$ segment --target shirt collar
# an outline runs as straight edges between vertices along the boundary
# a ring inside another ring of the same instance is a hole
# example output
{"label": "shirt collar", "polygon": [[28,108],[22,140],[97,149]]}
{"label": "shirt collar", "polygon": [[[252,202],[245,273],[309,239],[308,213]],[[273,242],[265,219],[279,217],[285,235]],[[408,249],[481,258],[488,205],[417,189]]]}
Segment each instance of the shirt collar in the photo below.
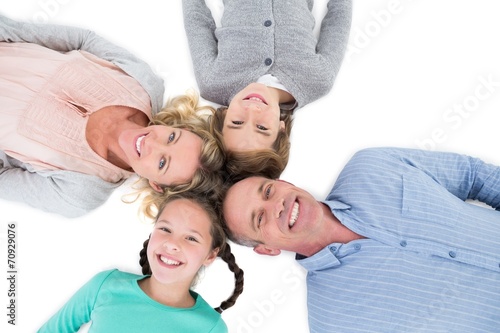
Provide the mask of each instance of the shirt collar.
{"label": "shirt collar", "polygon": [[331,244],[312,256],[307,257],[297,254],[296,257],[297,262],[304,267],[307,271],[314,271],[327,269],[336,267],[341,265],[341,263],[334,254],[336,250],[335,244]]}
{"label": "shirt collar", "polygon": [[351,208],[351,206],[347,204],[337,201],[331,200],[333,201],[319,201],[321,202],[328,206],[331,210],[332,212],[335,210],[346,210]]}

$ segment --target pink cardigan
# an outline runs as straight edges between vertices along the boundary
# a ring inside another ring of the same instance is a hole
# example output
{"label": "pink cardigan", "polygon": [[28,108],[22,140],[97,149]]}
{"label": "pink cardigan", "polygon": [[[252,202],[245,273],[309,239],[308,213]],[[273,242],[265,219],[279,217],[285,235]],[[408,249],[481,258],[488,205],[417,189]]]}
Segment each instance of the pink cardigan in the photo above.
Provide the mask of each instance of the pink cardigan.
{"label": "pink cardigan", "polygon": [[0,129],[0,149],[22,162],[31,164],[38,170],[69,170],[97,176],[109,182],[114,182],[130,177],[132,173],[119,168],[97,155],[88,145],[85,135],[85,130],[89,115],[105,106],[116,105],[125,105],[142,111],[151,119],[151,108],[150,97],[137,81],[126,74],[113,64],[83,51],[72,51],[64,54],[38,45],[27,43],[0,43],[0,72],[7,73],[0,78],[0,98],[2,125]]}

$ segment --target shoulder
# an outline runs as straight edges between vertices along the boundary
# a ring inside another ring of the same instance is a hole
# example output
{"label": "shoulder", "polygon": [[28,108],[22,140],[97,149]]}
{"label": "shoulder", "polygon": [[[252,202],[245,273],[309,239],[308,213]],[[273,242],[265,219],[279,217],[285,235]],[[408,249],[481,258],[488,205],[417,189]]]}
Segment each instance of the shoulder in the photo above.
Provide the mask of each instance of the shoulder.
{"label": "shoulder", "polygon": [[108,270],[102,271],[96,274],[91,278],[90,282],[102,284],[103,282],[107,280],[111,277],[112,278],[117,275],[120,271],[116,269],[110,269]]}
{"label": "shoulder", "polygon": [[417,157],[423,153],[416,149],[388,147],[374,147],[372,148],[365,148],[355,153],[345,166],[344,170],[356,171],[365,173],[382,172],[389,172],[394,171],[405,165],[411,164],[410,160]]}
{"label": "shoulder", "polygon": [[113,281],[125,281],[136,280],[140,279],[144,277],[143,275],[139,275],[134,273],[126,272],[116,269],[110,269],[101,272],[95,275],[93,279],[98,280],[102,280],[102,281],[106,280]]}
{"label": "shoulder", "polygon": [[209,305],[201,295],[191,290],[191,294],[195,297],[196,302],[195,307],[199,313],[200,321],[205,321],[206,327],[213,327],[210,332],[216,333],[223,332],[227,332],[227,327],[221,316],[221,314],[215,311],[213,307]]}
{"label": "shoulder", "polygon": [[377,193],[383,189],[388,192],[388,187],[395,189],[401,182],[401,175],[405,173],[408,165],[405,161],[405,151],[398,148],[368,148],[356,152],[343,168],[339,175],[332,191],[340,195],[340,193],[350,193],[352,199],[353,192],[360,199],[372,192]]}

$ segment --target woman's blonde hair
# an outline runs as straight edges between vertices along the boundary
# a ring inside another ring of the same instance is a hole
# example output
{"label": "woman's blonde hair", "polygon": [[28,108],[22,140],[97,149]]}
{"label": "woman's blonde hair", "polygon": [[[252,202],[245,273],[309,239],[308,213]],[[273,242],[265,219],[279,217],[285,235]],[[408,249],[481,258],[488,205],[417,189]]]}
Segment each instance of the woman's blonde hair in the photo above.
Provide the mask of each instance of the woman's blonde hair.
{"label": "woman's blonde hair", "polygon": [[224,145],[222,130],[227,111],[227,107],[219,107],[215,112],[214,116],[210,118],[210,128],[213,134],[220,142],[226,154],[226,159],[225,170],[229,178],[233,181],[245,178],[252,175],[258,175],[274,179],[278,178],[284,170],[289,160],[290,146],[290,138],[293,119],[291,113],[282,111],[279,119],[285,122],[285,130],[278,132],[277,138],[273,144],[272,149],[265,149],[242,151],[229,151]]}
{"label": "woman's blonde hair", "polygon": [[159,113],[154,116],[149,125],[164,125],[187,130],[195,134],[201,138],[203,142],[200,158],[200,166],[196,171],[191,181],[185,184],[168,185],[160,185],[163,192],[159,192],[153,189],[149,183],[148,179],[141,177],[133,186],[136,191],[131,195],[135,195],[134,199],[126,201],[134,201],[141,197],[142,199],[140,210],[144,216],[151,218],[156,215],[158,203],[164,201],[166,197],[178,193],[194,189],[201,191],[209,191],[220,186],[222,180],[221,171],[224,165],[225,159],[225,154],[220,142],[214,136],[210,130],[210,119],[215,111],[210,105],[199,105],[199,97],[194,91],[189,91],[184,95],[173,97]]}

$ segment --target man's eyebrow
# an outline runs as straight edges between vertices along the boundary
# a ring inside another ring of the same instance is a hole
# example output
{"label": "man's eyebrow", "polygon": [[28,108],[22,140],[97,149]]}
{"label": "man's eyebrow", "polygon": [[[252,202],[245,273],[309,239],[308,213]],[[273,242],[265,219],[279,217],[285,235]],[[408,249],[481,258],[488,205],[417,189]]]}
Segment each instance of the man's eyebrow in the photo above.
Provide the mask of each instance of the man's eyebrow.
{"label": "man's eyebrow", "polygon": [[[256,224],[255,222],[256,216],[256,212],[253,210],[251,213],[251,226],[253,231],[256,232],[257,232]],[[267,179],[263,179],[257,189],[256,194],[260,197],[266,183],[267,183]]]}

